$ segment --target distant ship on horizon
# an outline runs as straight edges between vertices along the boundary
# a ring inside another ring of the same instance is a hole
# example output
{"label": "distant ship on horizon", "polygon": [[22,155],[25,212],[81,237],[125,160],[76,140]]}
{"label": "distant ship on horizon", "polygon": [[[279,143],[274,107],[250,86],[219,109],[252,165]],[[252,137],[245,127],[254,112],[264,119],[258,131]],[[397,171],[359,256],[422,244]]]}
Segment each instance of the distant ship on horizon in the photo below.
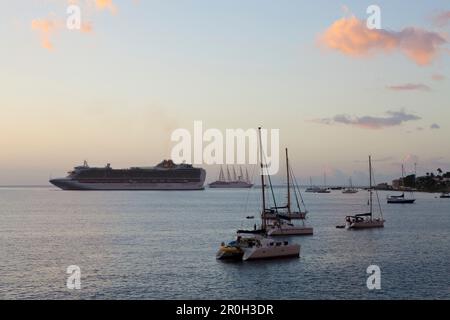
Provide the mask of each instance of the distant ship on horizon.
{"label": "distant ship on horizon", "polygon": [[203,190],[206,176],[206,171],[201,168],[196,168],[189,164],[176,164],[171,160],[165,160],[153,167],[133,167],[126,169],[113,169],[109,163],[104,167],[90,167],[86,160],[82,166],[75,167],[73,171],[68,172],[68,176],[64,178],[50,179],[50,183],[64,190]]}
{"label": "distant ship on horizon", "polygon": [[252,188],[253,186],[249,178],[247,167],[245,170],[246,173],[245,178],[242,171],[242,167],[239,167],[240,173],[238,177],[235,169],[233,166],[233,180],[231,177],[230,171],[227,165],[227,178],[225,178],[224,172],[222,167],[221,167],[219,176],[218,180],[209,184],[209,188]]}

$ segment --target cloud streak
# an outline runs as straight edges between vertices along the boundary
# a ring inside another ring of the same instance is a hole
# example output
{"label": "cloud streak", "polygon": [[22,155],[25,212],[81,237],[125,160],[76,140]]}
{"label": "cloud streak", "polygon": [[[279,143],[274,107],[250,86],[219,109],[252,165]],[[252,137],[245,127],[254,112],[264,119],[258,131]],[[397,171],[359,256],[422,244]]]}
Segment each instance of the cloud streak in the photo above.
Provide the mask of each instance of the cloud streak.
{"label": "cloud streak", "polygon": [[430,64],[444,48],[441,48],[448,42],[441,34],[423,29],[414,27],[409,27],[399,31],[392,31],[372,29],[367,28],[365,22],[354,16],[338,19],[319,37],[319,43],[325,47],[331,49],[336,50],[346,55],[354,57],[367,57],[381,53],[386,53],[401,52],[417,64],[422,66]]}
{"label": "cloud streak", "polygon": [[[52,39],[55,34],[65,28],[67,16],[61,16],[57,17],[52,13],[48,18],[39,18],[31,20],[31,29],[39,34],[41,45],[44,48],[50,51],[54,50],[54,45]],[[83,8],[82,12],[88,12],[92,10],[97,11],[101,11],[106,10],[115,15],[118,11],[117,7],[112,0],[86,0],[82,6]],[[94,29],[92,21],[85,20],[85,15],[82,15],[81,27],[78,31],[85,34],[92,33]],[[60,5],[65,4],[81,5],[81,1],[77,0],[61,0]]]}
{"label": "cloud streak", "polygon": [[58,29],[60,29],[62,25],[61,21],[59,21],[55,18],[51,16],[51,17],[39,19],[35,19],[31,21],[31,29],[39,33],[40,38],[42,47],[48,50],[53,50],[54,47],[51,39]]}
{"label": "cloud streak", "polygon": [[448,11],[444,11],[438,14],[433,17],[433,24],[438,27],[444,27],[450,24],[450,10]]}
{"label": "cloud streak", "polygon": [[398,111],[387,111],[385,117],[369,116],[363,116],[359,117],[355,116],[350,116],[345,114],[337,115],[331,118],[316,119],[315,122],[328,125],[340,124],[347,125],[355,126],[360,128],[369,129],[380,129],[390,127],[399,126],[405,122],[418,120],[422,119],[420,117],[412,114],[409,114],[402,110]]}
{"label": "cloud streak", "polygon": [[430,129],[440,129],[440,126],[438,124],[434,123],[430,126]]}
{"label": "cloud streak", "polygon": [[441,74],[433,74],[432,76],[432,80],[437,81],[441,81],[445,80],[445,76]]}
{"label": "cloud streak", "polygon": [[417,84],[413,83],[409,83],[405,84],[395,85],[387,86],[386,88],[393,91],[430,91],[431,89],[430,87],[424,84],[418,83]]}
{"label": "cloud streak", "polygon": [[112,0],[95,0],[95,5],[97,9],[102,10],[109,10],[112,14],[116,14],[117,12],[117,8],[115,4],[114,4]]}

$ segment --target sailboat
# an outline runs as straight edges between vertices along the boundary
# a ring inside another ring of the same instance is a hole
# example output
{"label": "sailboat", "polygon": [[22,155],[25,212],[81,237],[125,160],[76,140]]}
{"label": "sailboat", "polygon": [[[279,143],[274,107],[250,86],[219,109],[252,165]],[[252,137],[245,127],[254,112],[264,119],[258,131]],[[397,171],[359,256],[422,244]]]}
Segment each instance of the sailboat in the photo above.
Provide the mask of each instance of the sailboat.
{"label": "sailboat", "polygon": [[[275,212],[271,213],[265,213],[264,216],[268,220],[267,227],[267,234],[271,236],[294,235],[313,235],[313,228],[305,225],[307,210],[302,211],[301,209],[300,202],[305,207],[300,191],[296,182],[296,179],[289,165],[288,150],[286,147],[286,158],[287,180],[287,204],[283,207],[276,207],[270,208]],[[291,201],[291,183],[297,206],[297,211],[292,210]],[[301,220],[302,224],[300,225],[295,225],[291,220]]]}
{"label": "sailboat", "polygon": [[316,186],[314,186],[312,181],[312,177],[310,177],[310,187],[306,188],[305,192],[312,193],[316,193],[320,188]]}
{"label": "sailboat", "polygon": [[[403,191],[401,195],[391,195],[387,197],[387,203],[392,204],[410,204],[414,203],[416,199],[412,198],[406,198],[405,195],[404,191]],[[402,189],[404,190],[404,167],[402,164],[402,177],[401,181]]]}
{"label": "sailboat", "polygon": [[[222,243],[216,255],[216,259],[250,260],[295,257],[300,257],[300,245],[286,241],[276,241],[269,237],[267,233],[268,227],[268,220],[265,214],[270,214],[278,211],[275,204],[275,209],[266,207],[264,168],[267,167],[264,163],[264,154],[262,149],[261,134],[261,128],[259,128],[260,155],[262,200],[261,223],[261,228],[257,229],[255,224],[255,230],[238,230],[236,240],[227,244]],[[272,184],[269,175],[268,177],[269,183],[273,194]]]}
{"label": "sailboat", "polygon": [[246,172],[245,178],[242,171],[242,167],[239,167],[240,172],[240,176],[237,176],[235,167],[233,165],[233,177],[232,179],[228,165],[227,168],[227,178],[225,178],[224,172],[221,166],[218,180],[209,184],[209,188],[252,188],[253,186],[249,178],[247,167],[245,170]]}
{"label": "sailboat", "polygon": [[372,169],[371,156],[369,156],[369,199],[369,213],[358,214],[353,216],[347,216],[346,221],[345,228],[350,229],[360,229],[375,228],[384,227],[385,220],[383,218],[381,208],[379,201],[378,202],[380,215],[377,219],[373,217],[373,201],[372,178]]}
{"label": "sailboat", "polygon": [[324,173],[324,186],[320,188],[319,187],[317,191],[315,192],[318,193],[329,193],[331,192],[327,186],[326,185],[326,173]]}
{"label": "sailboat", "polygon": [[358,193],[358,189],[354,188],[352,184],[352,179],[350,176],[349,181],[349,187],[344,189],[342,192],[342,193],[347,194],[353,194]]}

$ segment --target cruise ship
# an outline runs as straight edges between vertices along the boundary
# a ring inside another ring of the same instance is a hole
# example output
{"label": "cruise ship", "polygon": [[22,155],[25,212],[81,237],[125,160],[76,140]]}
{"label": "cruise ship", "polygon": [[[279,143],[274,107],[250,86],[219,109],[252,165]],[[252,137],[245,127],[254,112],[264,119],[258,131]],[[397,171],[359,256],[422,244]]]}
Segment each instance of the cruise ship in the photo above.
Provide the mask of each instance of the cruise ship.
{"label": "cruise ship", "polygon": [[64,178],[51,179],[50,183],[64,190],[203,190],[206,173],[204,169],[200,168],[196,168],[189,164],[176,164],[171,160],[165,160],[153,167],[134,167],[126,169],[114,169],[108,164],[104,167],[90,167],[85,160],[83,165],[75,167],[73,171],[68,172],[68,176]]}

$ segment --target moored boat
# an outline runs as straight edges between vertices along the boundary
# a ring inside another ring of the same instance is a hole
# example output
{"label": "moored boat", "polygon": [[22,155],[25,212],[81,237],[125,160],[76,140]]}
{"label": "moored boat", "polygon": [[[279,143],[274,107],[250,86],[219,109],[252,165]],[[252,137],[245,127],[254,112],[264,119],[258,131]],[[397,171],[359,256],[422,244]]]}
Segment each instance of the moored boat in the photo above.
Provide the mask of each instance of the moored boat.
{"label": "moored boat", "polygon": [[[409,198],[406,197],[404,192],[403,191],[401,195],[393,195],[387,196],[387,203],[390,204],[411,204],[415,202],[417,200],[416,199],[412,197],[413,193],[411,190],[411,197]],[[401,185],[402,190],[404,190],[405,189],[404,184],[404,167],[403,164],[401,168],[402,172]]]}
{"label": "moored boat", "polygon": [[[269,213],[264,212],[264,216],[267,220],[267,234],[271,236],[298,235],[313,235],[313,228],[306,226],[305,222],[307,213],[306,207],[294,174],[290,166],[288,154],[288,150],[286,147],[286,160],[287,194],[287,204],[283,207],[274,207],[270,209]],[[291,199],[291,191],[292,189],[297,207],[296,210],[292,210]],[[300,220],[302,224],[294,224],[292,220],[296,221]],[[304,209],[302,211],[302,205]]]}
{"label": "moored boat", "polygon": [[253,184],[250,181],[247,168],[245,170],[247,175],[244,177],[241,166],[239,169],[240,171],[240,176],[237,176],[235,168],[233,166],[233,179],[231,176],[229,168],[227,166],[227,178],[225,178],[224,172],[222,167],[221,167],[218,180],[209,184],[209,188],[252,188]]}
{"label": "moored boat", "polygon": [[372,171],[371,156],[369,156],[369,213],[358,214],[351,216],[347,216],[345,219],[345,228],[350,229],[360,229],[377,228],[384,227],[385,220],[383,218],[380,204],[378,201],[379,207],[379,211],[380,215],[377,219],[373,217],[373,201],[372,178]]}
{"label": "moored boat", "polygon": [[51,179],[50,183],[64,190],[102,190],[106,191],[115,190],[128,190],[132,191],[139,190],[203,190],[206,172],[203,168],[196,168],[189,164],[176,164],[171,160],[165,160],[153,167],[134,167],[127,169],[113,169],[109,163],[104,167],[90,167],[85,160],[83,166],[78,166],[68,173],[66,178]]}
{"label": "moored boat", "polygon": [[[261,140],[261,128],[259,128],[259,142],[260,156],[262,201],[261,226],[259,229],[255,226],[254,230],[238,230],[236,241],[231,242],[226,246],[223,242],[216,255],[217,259],[221,260],[228,259],[256,260],[261,259],[269,259],[295,257],[300,257],[300,244],[292,244],[288,241],[276,241],[269,237],[268,232],[268,220],[265,213],[276,213],[277,208],[275,204],[275,209],[266,208],[265,181],[265,176],[264,168],[268,167],[263,164],[265,159]],[[272,191],[273,191],[269,174],[268,181]]]}
{"label": "moored boat", "polygon": [[352,179],[350,176],[349,181],[349,187],[344,189],[343,189],[342,193],[345,194],[353,194],[358,193],[358,189],[354,188],[352,184]]}

